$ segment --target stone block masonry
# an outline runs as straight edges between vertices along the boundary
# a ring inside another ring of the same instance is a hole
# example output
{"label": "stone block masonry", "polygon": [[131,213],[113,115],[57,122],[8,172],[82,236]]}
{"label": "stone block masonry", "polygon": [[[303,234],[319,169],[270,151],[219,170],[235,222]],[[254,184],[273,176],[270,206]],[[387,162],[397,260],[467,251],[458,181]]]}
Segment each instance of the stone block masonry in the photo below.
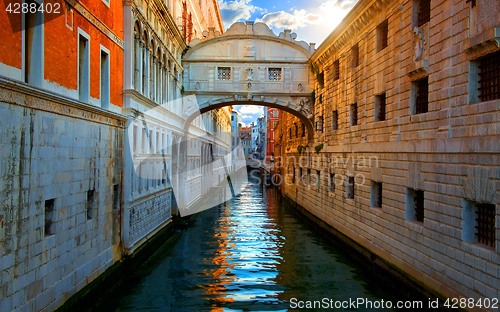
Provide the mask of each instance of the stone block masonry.
{"label": "stone block masonry", "polygon": [[125,119],[120,115],[54,95],[41,98],[36,89],[11,84],[3,80],[0,92],[1,138],[2,162],[0,176],[1,205],[0,210],[0,260],[1,266],[0,311],[17,311],[54,310],[73,294],[89,283],[121,257],[120,238],[120,209],[112,209],[115,198],[121,203],[122,173],[122,151],[123,131]]}
{"label": "stone block masonry", "polygon": [[[498,299],[500,295],[500,132],[500,95],[493,88],[500,88],[497,68],[499,18],[499,1],[430,1],[430,13],[425,10],[429,1],[363,1],[359,2],[311,57],[312,66],[324,75],[324,83],[316,83],[314,112],[315,120],[324,120],[322,127],[316,128],[313,140],[309,140],[298,131],[285,131],[276,146],[280,147],[276,154],[283,157],[281,173],[290,175],[282,189],[287,196],[335,229],[398,269],[411,279],[439,296],[450,298]],[[285,128],[300,129],[300,121],[289,114],[280,119]],[[299,179],[301,173],[311,172],[312,177]],[[299,155],[298,146],[309,146]],[[318,187],[314,175],[317,171],[320,175]],[[313,147],[325,145],[317,154]]]}

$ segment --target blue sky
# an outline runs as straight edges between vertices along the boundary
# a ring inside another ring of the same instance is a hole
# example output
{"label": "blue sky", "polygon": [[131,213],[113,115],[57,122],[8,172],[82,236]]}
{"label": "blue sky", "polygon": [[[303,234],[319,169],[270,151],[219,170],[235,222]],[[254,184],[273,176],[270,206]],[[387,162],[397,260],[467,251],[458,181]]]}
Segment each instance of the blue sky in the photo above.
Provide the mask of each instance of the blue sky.
{"label": "blue sky", "polygon": [[[297,34],[297,40],[303,40],[309,43],[316,43],[316,48],[331,33],[358,0],[284,0],[280,1],[270,0],[237,0],[233,1],[219,0],[219,4],[224,24],[224,28],[227,29],[234,23],[247,21],[262,22],[266,23],[277,36],[285,29],[290,29]],[[248,125],[253,121],[262,116],[263,110],[261,106],[236,106],[233,108],[240,113],[240,120],[244,125]]]}
{"label": "blue sky", "polygon": [[309,43],[316,43],[317,47],[339,23],[342,19],[358,0],[284,0],[280,1],[270,0],[237,0],[233,1],[219,0],[220,7],[225,29],[228,29],[234,22],[243,21],[266,22],[277,36],[284,29],[292,29],[292,31],[297,33],[297,40],[303,40]]}

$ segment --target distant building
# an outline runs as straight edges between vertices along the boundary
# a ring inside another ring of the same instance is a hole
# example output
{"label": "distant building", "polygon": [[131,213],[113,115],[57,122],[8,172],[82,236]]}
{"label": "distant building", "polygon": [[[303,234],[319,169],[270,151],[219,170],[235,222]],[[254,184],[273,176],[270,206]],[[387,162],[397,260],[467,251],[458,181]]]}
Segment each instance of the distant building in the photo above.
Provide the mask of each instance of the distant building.
{"label": "distant building", "polygon": [[240,140],[242,145],[245,158],[249,158],[251,154],[252,150],[251,146],[252,142],[252,132],[251,134],[252,128],[253,127],[249,126],[247,127],[242,127],[241,129]]}
{"label": "distant building", "polygon": [[267,123],[266,140],[266,159],[272,159],[274,155],[274,144],[275,136],[274,138],[275,133],[274,133],[276,125],[277,124],[279,119],[280,111],[279,109],[271,108],[270,107],[267,111],[267,120],[266,125]]}

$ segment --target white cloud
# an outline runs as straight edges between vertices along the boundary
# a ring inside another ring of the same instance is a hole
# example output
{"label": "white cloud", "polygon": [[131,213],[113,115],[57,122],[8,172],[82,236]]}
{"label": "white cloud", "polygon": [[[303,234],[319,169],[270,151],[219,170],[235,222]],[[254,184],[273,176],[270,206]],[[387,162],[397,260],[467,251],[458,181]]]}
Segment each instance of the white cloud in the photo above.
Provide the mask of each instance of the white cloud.
{"label": "white cloud", "polygon": [[326,20],[328,25],[332,30],[336,27],[352,8],[356,4],[357,0],[330,0],[321,4],[319,8],[323,13],[323,15],[328,17]]}
{"label": "white cloud", "polygon": [[254,116],[250,115],[242,115],[241,118],[242,119],[254,118]]}
{"label": "white cloud", "polygon": [[274,12],[265,14],[262,18],[257,20],[265,23],[269,26],[273,26],[277,28],[286,28],[294,30],[295,29],[313,24],[317,24],[321,22],[323,18],[319,15],[311,13],[307,13],[304,9],[300,10],[294,10],[292,14],[287,12],[283,11]]}
{"label": "white cloud", "polygon": [[331,0],[321,4],[319,8],[322,10],[326,10],[328,11],[332,9],[350,10],[354,5],[357,1],[358,0]]}
{"label": "white cloud", "polygon": [[245,106],[241,106],[238,108],[235,109],[242,115],[247,114],[253,115],[256,114],[262,114],[263,112],[263,107],[259,106],[249,105],[243,105]]}
{"label": "white cloud", "polygon": [[228,28],[234,23],[241,20],[245,21],[250,19],[253,12],[257,11],[261,11],[265,12],[265,9],[255,6],[250,4],[251,0],[237,0],[233,1],[223,1],[219,3],[219,6],[225,27]]}

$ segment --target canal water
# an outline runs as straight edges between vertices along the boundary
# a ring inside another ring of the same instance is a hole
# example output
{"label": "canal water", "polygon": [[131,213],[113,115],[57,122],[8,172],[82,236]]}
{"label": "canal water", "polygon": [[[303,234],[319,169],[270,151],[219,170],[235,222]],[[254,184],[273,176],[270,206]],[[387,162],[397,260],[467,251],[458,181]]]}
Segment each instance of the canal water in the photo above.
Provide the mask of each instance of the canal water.
{"label": "canal water", "polygon": [[[397,300],[405,300],[385,288],[366,269],[353,263],[346,251],[334,246],[316,230],[313,225],[292,209],[281,203],[276,189],[250,184],[241,194],[227,205],[213,208],[202,213],[185,232],[175,247],[150,270],[148,274],[127,285],[126,289],[120,290],[118,297],[110,298],[101,307],[103,311],[274,311],[293,311],[306,310],[308,300],[311,307],[316,303],[316,308],[307,310],[330,311],[393,311],[397,309],[375,308],[377,303],[391,301],[395,305]],[[346,306],[346,302],[358,301],[358,297],[372,302],[373,309],[368,305]]]}

